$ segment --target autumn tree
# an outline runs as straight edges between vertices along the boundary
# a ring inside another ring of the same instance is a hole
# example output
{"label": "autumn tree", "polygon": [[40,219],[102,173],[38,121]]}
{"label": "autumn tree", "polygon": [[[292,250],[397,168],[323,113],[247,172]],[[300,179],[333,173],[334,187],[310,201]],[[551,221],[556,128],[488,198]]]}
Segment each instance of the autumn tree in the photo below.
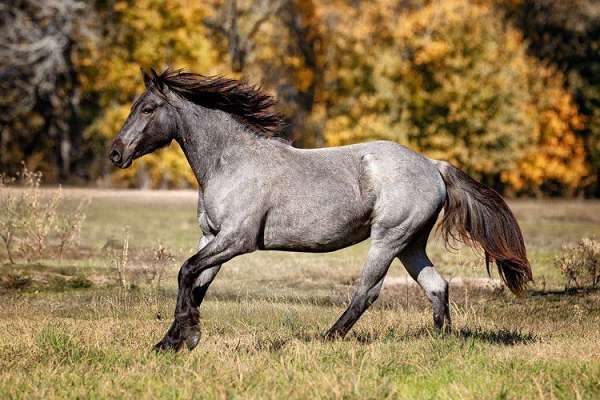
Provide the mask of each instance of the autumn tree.
{"label": "autumn tree", "polygon": [[[208,13],[203,3],[184,0],[129,0],[120,0],[109,4],[102,10],[102,20],[110,22],[105,38],[100,44],[91,44],[85,57],[80,60],[80,67],[84,72],[83,82],[86,90],[97,95],[101,113],[87,131],[89,135],[103,137],[106,144],[117,134],[129,112],[131,104],[136,96],[143,92],[144,87],[140,74],[140,67],[161,69],[167,66],[182,67],[207,74],[220,72],[217,53],[208,38],[208,33],[202,22]],[[129,169],[116,171],[113,176],[115,181],[131,186],[152,187],[183,187],[195,184],[195,179],[178,145],[173,144],[168,148],[148,155],[137,161]]]}
{"label": "autumn tree", "polygon": [[[105,143],[116,134],[128,112],[134,94],[141,92],[143,88],[139,75],[139,66],[154,67],[169,65],[199,72],[204,74],[223,73],[261,84],[268,90],[275,92],[281,100],[281,108],[289,117],[288,129],[296,144],[302,146],[322,145],[320,128],[312,123],[312,113],[319,86],[318,29],[312,1],[298,0],[264,0],[258,3],[232,0],[211,2],[207,5],[193,3],[193,8],[184,0],[173,0],[165,2],[148,0],[139,2],[116,1],[103,10],[103,20],[110,23],[104,40],[100,45],[90,47],[87,57],[80,61],[85,72],[85,88],[99,97],[101,115],[88,130],[89,136],[105,138]],[[113,172],[114,181],[133,186],[164,187],[192,185],[194,180],[182,152],[174,145],[170,149],[146,156],[127,170]]]}
{"label": "autumn tree", "polygon": [[572,7],[561,1],[523,0],[376,0],[363,3],[351,0],[211,0],[204,2],[185,0],[49,0],[42,2],[19,0],[0,5],[0,90],[0,167],[8,172],[24,158],[31,168],[42,168],[50,180],[65,180],[77,174],[87,180],[109,175],[119,185],[149,187],[188,187],[196,182],[178,145],[141,158],[128,170],[114,170],[106,158],[107,147],[124,122],[135,96],[144,90],[138,68],[184,68],[207,75],[221,73],[257,84],[280,98],[280,109],[288,119],[285,134],[299,147],[338,145],[376,139],[395,140],[433,157],[451,161],[479,179],[509,194],[575,195],[592,182],[599,168],[597,120],[597,7],[592,0],[576,0]]}
{"label": "autumn tree", "polygon": [[285,0],[262,0],[258,2],[250,1],[241,2],[237,0],[216,0],[211,3],[210,15],[204,18],[202,23],[217,36],[221,44],[220,48],[226,51],[230,63],[231,69],[234,73],[242,73],[246,66],[248,56],[252,54],[256,46],[255,38],[260,32],[261,27],[280,10]]}
{"label": "autumn tree", "polygon": [[0,167],[3,171],[15,173],[23,160],[32,168],[42,170],[50,180],[71,178],[75,174],[83,178],[88,177],[84,170],[87,165],[82,128],[87,121],[82,116],[82,95],[79,70],[75,63],[84,43],[95,40],[95,32],[90,28],[94,10],[87,2],[76,0],[50,0],[42,2],[27,0],[17,0],[0,4],[0,107]]}
{"label": "autumn tree", "polygon": [[518,31],[507,26],[491,7],[463,0],[454,0],[405,6],[397,2],[381,0],[374,2],[342,5],[338,4],[326,11],[328,21],[332,21],[328,34],[332,43],[328,84],[326,137],[329,145],[336,145],[374,139],[392,140],[405,144],[434,158],[446,159],[460,166],[472,175],[499,189],[527,193],[537,192],[545,179],[551,179],[553,192],[571,192],[576,189],[587,172],[581,142],[572,131],[582,122],[570,95],[560,87],[561,75],[528,56],[522,37]]}
{"label": "autumn tree", "polygon": [[591,171],[588,192],[600,196],[600,182],[598,178],[600,171],[600,57],[598,56],[600,48],[600,2],[593,0],[573,0],[569,1],[555,0],[490,0],[497,8],[505,12],[508,21],[516,26],[523,34],[528,44],[528,52],[542,61],[551,63],[565,73],[564,82],[572,93],[580,111],[584,117],[583,123],[578,131],[579,135],[584,138]]}
{"label": "autumn tree", "polygon": [[288,121],[284,135],[292,140],[297,147],[312,147],[325,145],[322,135],[322,121],[314,115],[315,107],[321,86],[323,68],[321,26],[313,0],[263,0],[259,1],[217,0],[212,3],[212,13],[203,22],[216,36],[216,44],[230,64],[231,70],[243,78],[261,83],[264,87],[275,92],[280,100],[281,110],[287,117]]}

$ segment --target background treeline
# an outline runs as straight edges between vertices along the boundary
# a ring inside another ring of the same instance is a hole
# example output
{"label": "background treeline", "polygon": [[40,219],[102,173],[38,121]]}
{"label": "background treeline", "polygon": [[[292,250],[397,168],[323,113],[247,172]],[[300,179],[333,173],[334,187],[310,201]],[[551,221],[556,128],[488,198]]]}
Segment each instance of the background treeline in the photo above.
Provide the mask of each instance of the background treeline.
{"label": "background treeline", "polygon": [[488,184],[509,195],[600,195],[600,185],[597,179],[600,159],[600,3],[593,0],[426,0],[327,1],[307,0],[93,0],[14,0],[0,5],[0,172],[15,173],[23,159],[30,169],[41,170],[50,180],[79,184],[97,181],[129,186],[152,187],[187,187],[195,182],[177,145],[139,160],[129,170],[113,171],[106,158],[106,146],[119,129],[136,94],[143,89],[138,67],[181,67],[205,74],[225,74],[258,83],[281,99],[281,111],[290,119],[286,133],[298,147],[337,145],[376,139],[392,139],[434,157],[451,161]]}

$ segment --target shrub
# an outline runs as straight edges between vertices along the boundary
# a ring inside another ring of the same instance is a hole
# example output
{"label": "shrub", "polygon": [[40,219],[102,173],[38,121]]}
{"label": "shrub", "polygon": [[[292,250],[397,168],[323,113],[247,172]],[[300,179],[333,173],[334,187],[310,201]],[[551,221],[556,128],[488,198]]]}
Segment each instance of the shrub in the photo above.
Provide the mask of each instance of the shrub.
{"label": "shrub", "polygon": [[155,247],[152,261],[149,266],[150,277],[150,281],[153,286],[158,290],[160,290],[161,284],[161,280],[164,274],[167,265],[175,260],[175,256],[169,249],[159,242]]}
{"label": "shrub", "polygon": [[588,238],[584,238],[575,245],[562,248],[564,253],[557,257],[555,263],[560,269],[566,280],[566,288],[582,288],[589,287],[596,288],[600,286],[600,241]]}
{"label": "shrub", "polygon": [[127,226],[123,229],[121,237],[112,237],[107,240],[102,249],[109,268],[114,273],[117,284],[124,289],[129,290],[138,288],[144,285],[149,285],[155,289],[160,291],[162,279],[167,268],[175,259],[174,254],[160,242],[156,242],[154,248],[136,249],[129,248],[130,236],[129,227]]}
{"label": "shrub", "polygon": [[109,265],[112,270],[116,272],[120,286],[123,288],[128,290],[132,288],[132,284],[127,278],[127,274],[129,259],[129,227],[125,227],[123,233],[123,240],[111,239],[104,245],[103,249],[106,253]]}
{"label": "shrub", "polygon": [[64,251],[68,246],[73,246],[79,243],[81,229],[86,217],[85,210],[90,203],[90,199],[84,199],[79,203],[75,209],[69,212],[62,213],[58,213],[56,217],[55,230],[56,236],[58,240],[58,255],[61,259]]}
{"label": "shrub", "polygon": [[0,175],[0,235],[5,247],[9,261],[14,264],[14,258],[12,251],[16,236],[17,236],[22,224],[22,218],[19,217],[22,215],[22,202],[19,201],[18,194],[12,191],[7,187],[14,182],[14,178],[7,177],[3,175]]}
{"label": "shrub", "polygon": [[60,189],[49,193],[43,193],[40,187],[43,175],[39,172],[35,172],[28,170],[24,165],[22,170],[19,174],[20,182],[24,188],[20,194],[21,210],[24,212],[18,217],[21,219],[22,235],[19,239],[19,245],[21,252],[29,262],[36,256],[41,258],[48,244],[48,239],[51,232],[55,226],[57,215],[57,208],[64,197]]}
{"label": "shrub", "polygon": [[[83,199],[73,211],[64,205],[64,196],[60,187],[53,191],[46,191],[41,189],[42,173],[31,171],[23,164],[22,170],[14,177],[0,176],[0,237],[3,242],[9,261],[15,264],[15,255],[22,255],[30,262],[33,258],[40,258],[47,254],[51,239],[56,239],[58,243],[57,248],[60,257],[67,247],[77,242],[85,216],[85,209],[89,203],[88,199]],[[17,183],[20,187],[10,187]]]}

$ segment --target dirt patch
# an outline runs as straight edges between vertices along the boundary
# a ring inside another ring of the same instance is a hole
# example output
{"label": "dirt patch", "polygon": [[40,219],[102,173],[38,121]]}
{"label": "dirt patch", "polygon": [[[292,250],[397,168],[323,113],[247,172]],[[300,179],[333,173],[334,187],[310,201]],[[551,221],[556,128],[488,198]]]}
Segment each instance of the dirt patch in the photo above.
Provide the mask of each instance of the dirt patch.
{"label": "dirt patch", "polygon": [[[133,189],[129,190],[125,189],[107,189],[85,188],[62,188],[66,196],[92,198],[105,198],[137,201],[135,200],[146,201],[150,200],[159,202],[171,202],[175,201],[192,202],[196,201],[198,194],[198,190],[143,190]],[[41,189],[51,192],[56,188],[45,188]],[[19,188],[12,188],[9,190],[23,190]]]}
{"label": "dirt patch", "polygon": [[[501,280],[497,279],[481,277],[453,277],[448,279],[450,288],[463,288],[465,287],[478,289],[495,291],[502,290],[503,284]],[[404,276],[406,277],[389,277],[384,280],[384,288],[396,289],[397,288],[403,288],[407,286],[412,287],[416,287],[419,285],[410,277]]]}

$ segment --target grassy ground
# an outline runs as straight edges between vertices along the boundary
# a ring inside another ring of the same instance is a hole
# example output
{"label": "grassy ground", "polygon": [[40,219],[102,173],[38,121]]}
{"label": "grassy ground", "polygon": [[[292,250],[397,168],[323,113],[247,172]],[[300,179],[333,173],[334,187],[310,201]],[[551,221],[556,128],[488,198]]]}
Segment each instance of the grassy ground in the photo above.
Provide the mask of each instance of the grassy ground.
{"label": "grassy ground", "polygon": [[[28,264],[0,266],[3,286],[0,293],[0,398],[157,398],[447,398],[454,399],[509,398],[600,398],[600,291],[565,292],[562,278],[551,262],[562,246],[586,236],[600,236],[600,202],[524,201],[511,203],[523,227],[536,279],[526,298],[516,299],[506,292],[467,285],[450,285],[455,331],[450,337],[437,337],[431,330],[431,309],[418,288],[407,285],[388,286],[379,301],[363,317],[346,339],[331,343],[320,341],[320,336],[344,309],[366,254],[368,242],[334,253],[320,255],[267,252],[245,255],[224,266],[202,307],[203,339],[196,351],[155,356],[149,350],[169,325],[175,298],[177,265],[193,252],[199,233],[195,219],[195,197],[193,193],[70,191],[71,197],[91,196],[93,200],[83,232],[81,248],[68,252],[64,260],[47,259]],[[130,226],[131,268],[138,272],[160,240],[177,255],[159,291],[143,284],[133,290],[119,289],[101,247],[121,237],[124,225]],[[467,248],[449,255],[439,241],[431,240],[430,255],[446,277],[486,277],[481,259]],[[388,275],[396,278],[407,275],[397,261]]]}

